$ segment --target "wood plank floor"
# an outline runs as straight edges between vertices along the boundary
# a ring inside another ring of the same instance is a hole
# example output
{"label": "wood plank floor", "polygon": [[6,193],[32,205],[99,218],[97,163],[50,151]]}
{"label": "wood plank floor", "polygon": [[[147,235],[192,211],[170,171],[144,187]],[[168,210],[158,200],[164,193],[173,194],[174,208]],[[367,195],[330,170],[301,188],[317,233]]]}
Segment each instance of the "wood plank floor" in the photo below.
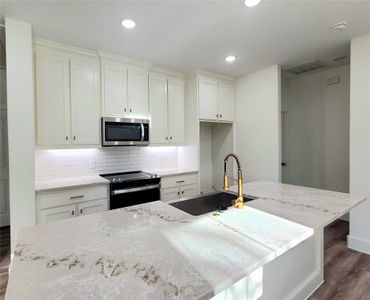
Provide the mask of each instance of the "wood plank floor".
{"label": "wood plank floor", "polygon": [[326,228],[324,237],[325,241],[325,281],[321,287],[308,299],[313,300],[370,300],[370,256],[350,249],[346,247],[347,241],[347,237],[349,230],[349,224],[345,221],[338,220]]}
{"label": "wood plank floor", "polygon": [[3,300],[5,296],[6,288],[8,280],[8,267],[10,263],[10,228],[11,227],[7,226],[5,227],[1,227],[0,230],[0,300]]}
{"label": "wood plank floor", "polygon": [[[348,233],[348,222],[342,221],[337,221],[325,228],[325,282],[308,300],[370,300],[370,256],[351,250],[346,247],[346,241]],[[4,227],[0,229],[0,300],[4,299],[8,277],[8,266],[10,262],[10,227]]]}

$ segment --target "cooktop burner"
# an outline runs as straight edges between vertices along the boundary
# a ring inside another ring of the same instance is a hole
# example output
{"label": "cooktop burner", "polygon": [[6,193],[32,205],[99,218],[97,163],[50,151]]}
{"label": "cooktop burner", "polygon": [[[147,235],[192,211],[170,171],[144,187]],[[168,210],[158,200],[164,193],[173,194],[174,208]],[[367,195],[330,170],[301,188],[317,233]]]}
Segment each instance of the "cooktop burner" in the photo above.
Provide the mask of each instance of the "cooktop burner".
{"label": "cooktop burner", "polygon": [[112,183],[118,183],[131,181],[142,180],[146,180],[160,177],[156,174],[151,174],[146,172],[138,171],[133,171],[131,172],[111,173],[105,174],[101,174],[100,176],[108,180]]}

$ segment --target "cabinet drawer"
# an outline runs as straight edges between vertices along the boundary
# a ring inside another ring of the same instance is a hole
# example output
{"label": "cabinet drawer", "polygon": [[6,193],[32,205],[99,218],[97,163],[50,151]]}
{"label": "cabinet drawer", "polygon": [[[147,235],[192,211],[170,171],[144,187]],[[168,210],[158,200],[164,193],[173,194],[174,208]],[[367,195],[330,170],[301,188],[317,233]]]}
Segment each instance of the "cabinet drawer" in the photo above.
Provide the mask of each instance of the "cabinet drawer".
{"label": "cabinet drawer", "polygon": [[108,186],[104,185],[100,185],[98,186],[87,187],[81,188],[67,189],[59,191],[38,193],[37,197],[38,201],[39,209],[43,209],[47,208],[71,204],[93,200],[102,199],[108,199]]}
{"label": "cabinet drawer", "polygon": [[185,185],[181,187],[181,198],[191,197],[196,195],[197,193],[197,188],[196,184],[192,184],[190,185]]}
{"label": "cabinet drawer", "polygon": [[191,184],[196,184],[197,182],[197,177],[198,177],[197,173],[192,173],[194,174],[187,174],[171,176],[165,177],[161,179],[161,187],[164,188],[174,187]]}
{"label": "cabinet drawer", "polygon": [[78,204],[78,211],[79,215],[87,215],[99,212],[106,211],[107,209],[107,199],[99,199],[101,200],[97,200],[85,202]]}

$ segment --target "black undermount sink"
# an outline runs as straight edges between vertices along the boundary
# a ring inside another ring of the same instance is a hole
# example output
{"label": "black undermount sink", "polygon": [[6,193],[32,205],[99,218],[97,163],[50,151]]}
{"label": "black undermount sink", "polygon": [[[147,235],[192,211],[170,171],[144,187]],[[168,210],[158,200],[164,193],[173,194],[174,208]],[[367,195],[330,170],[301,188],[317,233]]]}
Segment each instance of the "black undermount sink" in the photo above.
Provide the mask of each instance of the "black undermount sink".
{"label": "black undermount sink", "polygon": [[[194,216],[198,216],[204,214],[214,211],[218,211],[226,209],[232,205],[232,200],[236,200],[237,196],[238,195],[227,192],[217,192],[213,193],[207,194],[193,198],[192,198],[178,202],[172,203],[170,205],[179,209]],[[252,197],[244,197],[244,203],[257,199]]]}

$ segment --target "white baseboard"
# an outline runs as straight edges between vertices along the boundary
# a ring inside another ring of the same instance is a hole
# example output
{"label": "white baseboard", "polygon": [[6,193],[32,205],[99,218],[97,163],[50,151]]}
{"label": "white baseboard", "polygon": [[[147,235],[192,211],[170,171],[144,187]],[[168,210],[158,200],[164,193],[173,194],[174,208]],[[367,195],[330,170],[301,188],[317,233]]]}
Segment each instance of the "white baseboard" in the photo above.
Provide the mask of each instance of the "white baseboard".
{"label": "white baseboard", "polygon": [[324,282],[323,277],[323,273],[318,271],[315,271],[309,276],[298,286],[293,290],[287,298],[287,299],[296,300],[308,299],[323,283]]}
{"label": "white baseboard", "polygon": [[348,235],[347,237],[348,239],[348,246],[349,248],[366,254],[370,254],[370,241],[362,239]]}

